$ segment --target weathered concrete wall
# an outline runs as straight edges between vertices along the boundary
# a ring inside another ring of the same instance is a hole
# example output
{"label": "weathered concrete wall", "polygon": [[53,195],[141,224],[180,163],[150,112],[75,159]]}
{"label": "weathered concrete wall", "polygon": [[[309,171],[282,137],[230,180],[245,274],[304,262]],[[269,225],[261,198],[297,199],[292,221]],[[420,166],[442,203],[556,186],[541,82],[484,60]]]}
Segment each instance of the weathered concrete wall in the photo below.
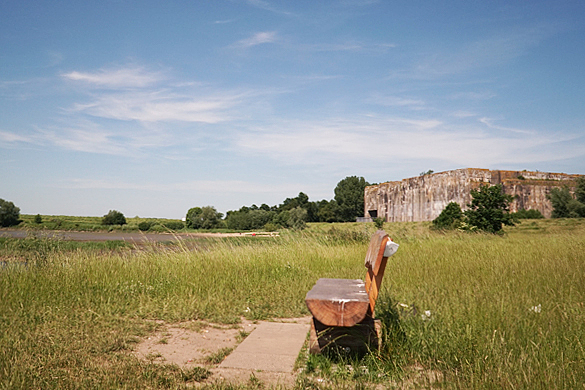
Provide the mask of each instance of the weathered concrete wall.
{"label": "weathered concrete wall", "polygon": [[365,217],[383,217],[387,222],[402,221],[429,221],[435,219],[449,202],[457,202],[464,211],[472,199],[470,194],[471,190],[477,188],[483,183],[496,184],[502,184],[504,192],[513,196],[514,200],[510,206],[510,211],[514,212],[520,209],[537,209],[547,218],[551,217],[552,206],[547,197],[552,188],[567,185],[574,187],[576,178],[580,176],[560,173],[553,173],[522,171],[505,171],[468,168],[437,173],[410,178],[397,182],[389,182],[367,187],[365,191]]}

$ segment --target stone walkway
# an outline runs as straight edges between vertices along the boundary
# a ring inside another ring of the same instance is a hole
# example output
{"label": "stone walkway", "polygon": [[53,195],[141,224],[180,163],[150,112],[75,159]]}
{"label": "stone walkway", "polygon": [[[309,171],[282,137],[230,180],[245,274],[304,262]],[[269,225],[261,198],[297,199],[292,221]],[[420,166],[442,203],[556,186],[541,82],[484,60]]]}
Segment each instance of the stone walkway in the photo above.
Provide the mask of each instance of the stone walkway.
{"label": "stone walkway", "polygon": [[219,368],[223,368],[290,373],[293,371],[295,362],[304,343],[309,329],[309,323],[289,323],[263,322],[220,364]]}

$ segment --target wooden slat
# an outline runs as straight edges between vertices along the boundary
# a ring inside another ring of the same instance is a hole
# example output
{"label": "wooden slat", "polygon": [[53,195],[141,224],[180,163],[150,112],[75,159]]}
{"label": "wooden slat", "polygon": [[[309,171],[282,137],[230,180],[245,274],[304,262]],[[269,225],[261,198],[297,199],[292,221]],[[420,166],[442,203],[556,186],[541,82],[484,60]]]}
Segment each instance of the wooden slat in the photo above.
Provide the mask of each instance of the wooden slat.
{"label": "wooden slat", "polygon": [[365,259],[365,267],[372,270],[375,275],[379,272],[387,241],[389,240],[389,236],[382,230],[378,230],[371,238],[367,253]]}
{"label": "wooden slat", "polygon": [[352,326],[358,323],[364,319],[370,307],[370,301],[363,281],[358,279],[353,280],[347,279],[331,279],[323,278],[318,280],[314,287],[308,292],[305,299],[305,303],[315,319],[328,326]]}

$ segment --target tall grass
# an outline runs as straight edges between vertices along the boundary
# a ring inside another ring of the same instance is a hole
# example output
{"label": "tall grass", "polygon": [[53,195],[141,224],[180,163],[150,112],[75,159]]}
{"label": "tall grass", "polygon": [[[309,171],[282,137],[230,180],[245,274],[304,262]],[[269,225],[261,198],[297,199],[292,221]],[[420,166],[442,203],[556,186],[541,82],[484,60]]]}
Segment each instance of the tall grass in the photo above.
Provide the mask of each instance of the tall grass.
{"label": "tall grass", "polygon": [[[214,240],[197,249],[96,250],[92,248],[48,251],[42,263],[0,267],[0,388],[73,388],[86,387],[173,388],[184,386],[186,376],[175,367],[163,367],[141,362],[127,353],[139,339],[158,326],[154,320],[177,321],[196,319],[234,323],[242,316],[254,319],[308,315],[303,297],[319,277],[362,278],[364,274],[363,260],[367,247],[367,238],[374,230],[372,225],[313,225],[305,232],[266,239]],[[476,234],[444,234],[429,231],[426,224],[386,224],[386,229],[402,247],[388,263],[378,310],[381,316],[393,314],[393,338],[377,359],[383,376],[358,379],[358,384],[401,377],[414,365],[442,372],[446,388],[581,388],[585,382],[585,223],[544,220],[508,229],[505,237]],[[28,253],[26,247],[14,249],[13,244],[0,246],[0,259]]]}

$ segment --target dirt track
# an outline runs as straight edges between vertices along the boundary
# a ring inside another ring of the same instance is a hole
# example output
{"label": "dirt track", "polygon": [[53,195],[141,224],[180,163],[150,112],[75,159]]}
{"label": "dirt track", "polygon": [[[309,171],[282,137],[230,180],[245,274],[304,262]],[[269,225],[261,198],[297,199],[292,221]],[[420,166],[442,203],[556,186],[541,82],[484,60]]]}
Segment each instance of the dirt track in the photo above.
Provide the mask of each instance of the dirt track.
{"label": "dirt track", "polygon": [[52,238],[75,241],[115,241],[120,240],[135,243],[158,242],[179,241],[187,239],[218,237],[216,238],[227,237],[256,236],[263,236],[278,235],[278,233],[180,233],[154,233],[132,232],[83,232],[61,231],[30,231],[22,230],[4,229],[0,231],[0,237],[20,238],[24,238],[32,236],[40,238]]}

